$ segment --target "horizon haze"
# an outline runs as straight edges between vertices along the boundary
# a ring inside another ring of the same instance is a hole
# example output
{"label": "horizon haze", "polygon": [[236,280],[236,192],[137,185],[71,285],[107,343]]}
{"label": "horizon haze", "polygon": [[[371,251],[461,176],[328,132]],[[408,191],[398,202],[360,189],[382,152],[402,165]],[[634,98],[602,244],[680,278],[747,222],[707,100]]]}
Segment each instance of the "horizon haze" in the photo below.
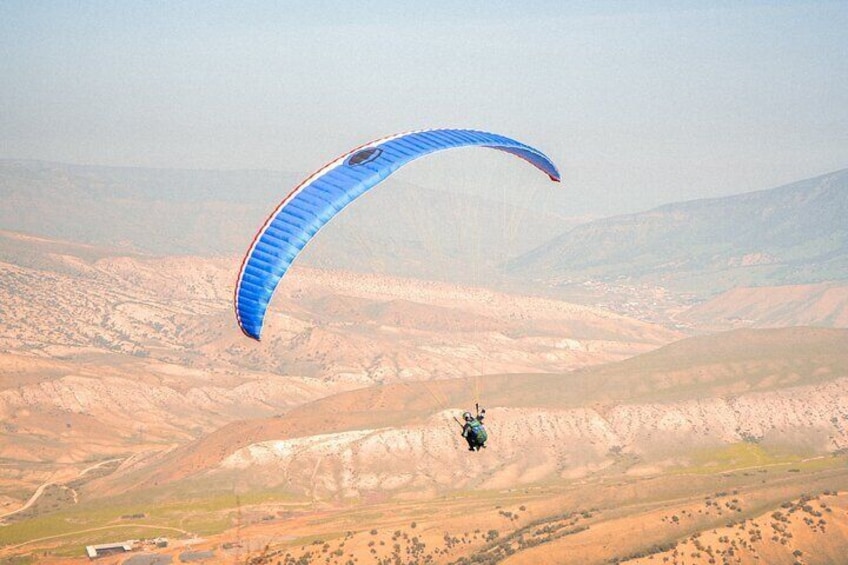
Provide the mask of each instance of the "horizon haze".
{"label": "horizon haze", "polygon": [[[285,171],[305,176],[351,147],[396,132],[435,127],[464,127],[493,131],[527,141],[549,155],[561,167],[574,216],[600,217],[644,210],[664,203],[765,189],[848,167],[848,37],[848,7],[839,1],[702,3],[698,2],[522,2],[433,2],[417,7],[376,0],[351,4],[334,0],[317,5],[255,1],[231,7],[220,3],[6,2],[0,6],[0,108],[0,158],[36,159],[76,164],[164,168]],[[404,171],[401,180],[431,188],[457,178],[464,166],[429,161]],[[482,159],[483,179],[467,174],[462,184],[485,186],[513,172]]]}

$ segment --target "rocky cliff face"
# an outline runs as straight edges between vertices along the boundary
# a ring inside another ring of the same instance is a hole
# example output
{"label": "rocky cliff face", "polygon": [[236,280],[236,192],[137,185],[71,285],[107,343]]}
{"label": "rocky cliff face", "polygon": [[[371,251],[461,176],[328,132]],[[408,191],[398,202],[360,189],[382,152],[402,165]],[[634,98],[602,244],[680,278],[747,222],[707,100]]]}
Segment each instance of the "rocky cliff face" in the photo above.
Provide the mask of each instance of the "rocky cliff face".
{"label": "rocky cliff face", "polygon": [[701,452],[743,442],[766,450],[779,447],[813,455],[831,453],[848,447],[848,376],[821,385],[792,387],[774,391],[754,392],[727,398],[702,398],[666,403],[621,404],[603,411],[588,407],[569,410],[491,407],[487,424],[491,437],[488,448],[478,453],[467,453],[451,412],[439,412],[420,425],[357,430],[348,432],[255,443],[236,451],[222,461],[212,475],[236,471],[319,498],[365,496],[371,491],[438,491],[450,489],[515,487],[554,477],[578,477],[618,465],[627,458],[630,472],[647,473],[671,467],[685,468]]}

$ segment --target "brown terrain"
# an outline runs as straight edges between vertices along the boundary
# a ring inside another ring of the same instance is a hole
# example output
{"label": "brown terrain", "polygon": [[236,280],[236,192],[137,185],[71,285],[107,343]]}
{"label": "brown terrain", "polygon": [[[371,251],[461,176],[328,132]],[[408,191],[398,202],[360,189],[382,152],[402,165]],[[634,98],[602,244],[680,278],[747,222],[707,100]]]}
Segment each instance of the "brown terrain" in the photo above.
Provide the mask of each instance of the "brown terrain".
{"label": "brown terrain", "polygon": [[[82,562],[84,544],[167,536],[168,548],[141,545],[135,556],[158,554],[165,560],[248,563],[597,563],[617,561],[687,563],[831,563],[848,552],[848,355],[844,287],[829,285],[775,289],[738,289],[681,312],[681,300],[657,306],[657,290],[625,289],[627,309],[611,310],[542,297],[416,280],[302,268],[293,270],[277,293],[261,344],[246,339],[235,327],[230,303],[238,258],[150,257],[2,231],[0,248],[0,562]],[[453,418],[476,402],[486,405],[491,442],[481,453],[467,453]],[[734,327],[757,328],[687,338],[680,321],[696,333]],[[102,560],[121,564],[133,556],[123,555]]]}
{"label": "brown terrain", "polygon": [[830,327],[848,327],[848,285],[841,283],[822,283],[806,285],[790,285],[779,287],[756,288],[742,287],[730,290],[686,312],[680,319],[703,328],[722,330],[741,327],[783,327],[797,325],[810,325]]}

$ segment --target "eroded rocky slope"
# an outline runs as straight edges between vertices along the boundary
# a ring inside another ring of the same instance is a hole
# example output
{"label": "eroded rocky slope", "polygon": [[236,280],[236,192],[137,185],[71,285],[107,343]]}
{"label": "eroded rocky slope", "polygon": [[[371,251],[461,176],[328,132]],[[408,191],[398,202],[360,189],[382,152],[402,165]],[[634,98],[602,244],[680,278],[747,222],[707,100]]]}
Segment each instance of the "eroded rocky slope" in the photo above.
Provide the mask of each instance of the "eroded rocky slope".
{"label": "eroded rocky slope", "polygon": [[566,371],[631,356],[679,338],[679,332],[593,308],[558,301],[424,281],[302,269],[293,270],[272,306],[265,339],[260,345],[244,337],[236,327],[230,302],[239,258],[154,257],[0,231],[0,456],[22,464],[0,468],[0,477],[14,477],[11,486],[30,472],[26,488],[32,488],[68,465],[80,467],[92,460],[164,450],[190,442],[234,421],[283,414],[297,406],[338,392],[380,384],[445,379],[467,375],[529,371]]}
{"label": "eroded rocky slope", "polygon": [[452,417],[456,412],[441,412],[419,425],[370,429],[253,443],[224,458],[215,474],[229,470],[262,476],[269,485],[281,486],[318,497],[360,497],[372,491],[410,490],[433,492],[458,488],[510,488],[557,477],[576,478],[611,467],[630,455],[635,463],[628,471],[632,473],[655,473],[668,468],[684,468],[697,459],[699,449],[705,452],[741,442],[820,455],[848,449],[848,376],[823,385],[793,387],[778,391],[750,393],[727,399],[709,398],[666,403],[620,404],[603,414],[590,407],[566,410],[495,407],[489,410],[490,447],[479,453],[467,453]]}

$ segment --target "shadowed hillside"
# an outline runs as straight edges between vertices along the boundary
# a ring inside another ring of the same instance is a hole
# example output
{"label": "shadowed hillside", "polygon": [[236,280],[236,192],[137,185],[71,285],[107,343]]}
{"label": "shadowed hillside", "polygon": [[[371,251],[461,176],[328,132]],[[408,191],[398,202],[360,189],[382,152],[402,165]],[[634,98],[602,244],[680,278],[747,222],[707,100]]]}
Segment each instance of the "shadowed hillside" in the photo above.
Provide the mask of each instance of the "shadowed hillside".
{"label": "shadowed hillside", "polygon": [[705,295],[740,285],[759,286],[809,283],[848,279],[848,231],[844,219],[848,214],[848,171],[844,170],[778,188],[728,197],[671,204],[647,212],[598,220],[577,227],[511,263],[511,269],[554,285],[587,279],[613,280],[622,278],[665,285]]}
{"label": "shadowed hillside", "polygon": [[779,287],[742,287],[729,290],[704,303],[695,306],[680,315],[678,319],[692,325],[706,329],[727,329],[737,327],[784,327],[798,325],[809,325],[829,327],[848,327],[848,284],[844,281],[840,283],[823,283],[811,285],[790,285]]}

